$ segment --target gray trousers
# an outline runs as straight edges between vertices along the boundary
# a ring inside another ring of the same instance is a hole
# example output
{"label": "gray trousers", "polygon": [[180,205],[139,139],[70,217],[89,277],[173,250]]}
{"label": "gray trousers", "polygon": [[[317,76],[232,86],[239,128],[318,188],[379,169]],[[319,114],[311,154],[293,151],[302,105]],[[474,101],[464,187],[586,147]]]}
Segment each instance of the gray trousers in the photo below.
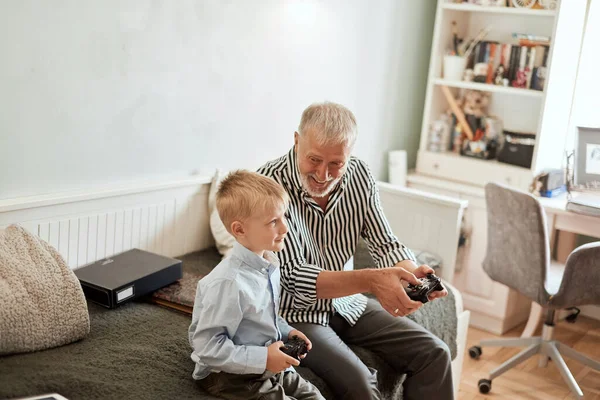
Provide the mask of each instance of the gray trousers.
{"label": "gray trousers", "polygon": [[355,400],[381,399],[381,394],[377,387],[377,372],[368,368],[347,345],[356,345],[371,351],[379,356],[399,373],[407,373],[407,378],[404,384],[404,399],[411,400],[423,399],[432,400],[436,399],[445,400],[454,398],[451,370],[451,358],[448,346],[438,338],[410,319],[402,317],[394,317],[385,311],[377,301],[369,299],[366,310],[354,326],[350,326],[345,319],[336,313],[332,316],[328,327],[316,324],[304,323],[293,324],[295,328],[306,334],[313,344],[312,349],[302,361],[302,366],[309,367],[329,385],[337,399]]}
{"label": "gray trousers", "polygon": [[231,400],[283,400],[287,399],[294,400],[325,400],[317,388],[303,378],[296,372],[289,371],[276,374],[267,371],[261,375],[245,375],[225,373],[212,373],[204,379],[198,381],[198,385],[200,386],[211,395]]}

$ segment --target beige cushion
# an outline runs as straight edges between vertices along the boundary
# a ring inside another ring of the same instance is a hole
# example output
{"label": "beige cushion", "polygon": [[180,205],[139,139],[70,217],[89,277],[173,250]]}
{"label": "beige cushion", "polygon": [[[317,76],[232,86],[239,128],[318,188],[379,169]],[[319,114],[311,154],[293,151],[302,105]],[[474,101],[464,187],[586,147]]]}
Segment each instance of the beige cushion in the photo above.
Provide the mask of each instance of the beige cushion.
{"label": "beige cushion", "polygon": [[217,170],[212,180],[209,192],[209,202],[210,224],[211,231],[214,238],[217,249],[224,259],[231,254],[236,239],[227,231],[219,216],[215,203],[216,195],[220,181],[227,175],[218,170]]}
{"label": "beige cushion", "polygon": [[18,226],[12,225],[0,233],[0,355],[45,349],[62,345],[81,339],[89,333],[90,326],[87,305],[79,281],[60,255],[52,246]]}

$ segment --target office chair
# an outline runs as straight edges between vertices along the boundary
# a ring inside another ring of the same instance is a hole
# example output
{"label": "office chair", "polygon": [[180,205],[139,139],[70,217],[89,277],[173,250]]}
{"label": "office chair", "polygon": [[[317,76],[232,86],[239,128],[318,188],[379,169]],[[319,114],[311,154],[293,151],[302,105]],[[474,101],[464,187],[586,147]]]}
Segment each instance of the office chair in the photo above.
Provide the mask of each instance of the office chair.
{"label": "office chair", "polygon": [[480,358],[482,346],[515,347],[528,347],[489,373],[489,379],[481,379],[478,383],[480,393],[488,393],[492,386],[492,380],[517,365],[535,355],[540,354],[540,367],[545,367],[549,358],[553,361],[572,392],[579,400],[583,394],[561,355],[578,361],[600,372],[600,363],[553,339],[554,320],[555,310],[588,304],[600,304],[600,241],[578,247],[569,256],[565,266],[551,261],[545,213],[539,201],[533,195],[493,183],[488,183],[485,188],[488,222],[488,232],[487,251],[482,267],[492,280],[503,284],[519,292],[537,303],[546,310],[546,314],[541,337],[482,340],[479,346],[474,346],[469,349],[470,358]]}

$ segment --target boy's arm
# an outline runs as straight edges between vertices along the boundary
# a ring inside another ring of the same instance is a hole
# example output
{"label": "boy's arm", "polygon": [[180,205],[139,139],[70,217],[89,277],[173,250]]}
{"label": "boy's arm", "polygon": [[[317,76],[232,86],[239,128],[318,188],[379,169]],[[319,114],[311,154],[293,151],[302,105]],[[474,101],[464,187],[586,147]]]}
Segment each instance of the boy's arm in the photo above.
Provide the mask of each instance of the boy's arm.
{"label": "boy's arm", "polygon": [[258,346],[235,345],[231,339],[235,334],[243,317],[243,312],[241,307],[243,303],[237,287],[234,281],[217,281],[205,289],[210,295],[197,295],[194,307],[193,323],[190,327],[189,338],[193,350],[192,355],[192,360],[225,372],[236,374],[261,374],[266,370],[268,347]]}
{"label": "boy's arm", "polygon": [[294,329],[280,316],[277,316],[277,324],[282,336],[281,340],[285,342],[288,340],[290,332]]}

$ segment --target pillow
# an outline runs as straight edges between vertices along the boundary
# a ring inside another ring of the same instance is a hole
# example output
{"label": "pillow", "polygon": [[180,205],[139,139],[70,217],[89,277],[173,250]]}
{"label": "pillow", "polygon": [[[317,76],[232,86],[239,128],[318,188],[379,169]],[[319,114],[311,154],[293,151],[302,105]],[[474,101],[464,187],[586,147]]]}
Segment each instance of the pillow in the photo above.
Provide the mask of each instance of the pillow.
{"label": "pillow", "polygon": [[222,256],[224,258],[228,257],[231,253],[236,239],[227,231],[219,216],[215,203],[217,190],[220,182],[226,175],[219,170],[217,170],[212,180],[210,188],[208,201],[210,217],[210,226],[212,234],[215,240],[215,244],[217,249]]}
{"label": "pillow", "polygon": [[46,242],[17,225],[12,225],[0,232],[0,309],[0,355],[33,351],[60,346],[81,339],[89,333],[90,329],[89,317],[86,300],[78,279],[58,252]]}
{"label": "pillow", "polygon": [[[375,267],[375,262],[369,252],[367,244],[365,240],[361,238],[359,238],[355,252],[353,261],[354,265],[354,269],[371,268]],[[417,265],[421,265],[425,264],[430,266],[437,274],[442,266],[441,258],[429,252],[415,249],[411,249],[417,260]]]}
{"label": "pillow", "polygon": [[434,254],[427,251],[412,249],[413,252],[417,260],[417,265],[421,265],[425,264],[429,266],[438,274],[441,267],[442,267],[443,263],[440,257]]}

